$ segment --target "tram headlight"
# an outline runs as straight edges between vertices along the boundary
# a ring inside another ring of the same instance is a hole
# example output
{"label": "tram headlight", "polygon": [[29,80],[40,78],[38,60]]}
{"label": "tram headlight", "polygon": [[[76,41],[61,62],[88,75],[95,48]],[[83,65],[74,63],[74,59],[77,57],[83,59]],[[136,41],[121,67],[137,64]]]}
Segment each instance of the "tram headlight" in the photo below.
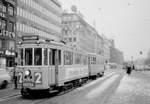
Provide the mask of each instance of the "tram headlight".
{"label": "tram headlight", "polygon": [[25,75],[27,76],[31,75],[31,71],[29,69],[25,71]]}

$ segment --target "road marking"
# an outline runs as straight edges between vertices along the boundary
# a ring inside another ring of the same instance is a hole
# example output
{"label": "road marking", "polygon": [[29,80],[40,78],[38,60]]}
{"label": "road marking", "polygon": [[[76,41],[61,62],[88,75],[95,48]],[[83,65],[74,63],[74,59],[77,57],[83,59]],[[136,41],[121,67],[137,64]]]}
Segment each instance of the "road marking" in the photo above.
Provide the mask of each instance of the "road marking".
{"label": "road marking", "polygon": [[86,98],[90,99],[94,98],[98,96],[104,91],[115,81],[117,81],[115,80],[119,77],[118,73],[117,75],[115,75],[108,79],[106,81],[101,84],[96,88],[89,92],[86,96]]}
{"label": "road marking", "polygon": [[78,90],[79,90],[79,91],[91,86],[99,82],[100,81],[101,81],[113,75],[114,74],[116,73],[114,72],[111,73],[105,76],[94,81],[82,87],[76,89]]}

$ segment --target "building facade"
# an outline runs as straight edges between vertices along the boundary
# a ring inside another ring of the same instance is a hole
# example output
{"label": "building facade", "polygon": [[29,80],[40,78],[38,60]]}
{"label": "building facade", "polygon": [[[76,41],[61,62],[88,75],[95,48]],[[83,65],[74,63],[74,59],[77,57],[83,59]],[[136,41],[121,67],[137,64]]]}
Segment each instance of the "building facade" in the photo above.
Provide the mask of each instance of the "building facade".
{"label": "building facade", "polygon": [[79,14],[75,13],[63,13],[62,18],[62,23],[63,27],[62,32],[63,39],[67,44],[68,45],[69,45],[79,50],[81,50],[91,53],[96,53],[96,38],[97,34],[96,30],[87,23]]}
{"label": "building facade", "polygon": [[17,32],[18,40],[20,40],[21,36],[28,35],[37,35],[43,38],[56,40],[57,41],[61,39],[61,28],[62,30],[61,21],[61,17],[62,11],[61,4],[56,0],[18,0],[17,13]]}
{"label": "building facade", "polygon": [[110,53],[110,61],[111,63],[115,63],[119,65],[123,65],[124,59],[124,57],[123,52],[122,52],[119,50],[115,48],[114,40],[111,40]]}
{"label": "building facade", "polygon": [[98,59],[101,59],[99,63],[108,63],[110,58],[110,48],[109,41],[106,37],[99,35],[95,28],[94,28],[90,25],[83,19],[82,14],[81,16],[76,12],[74,13],[63,13],[62,18],[62,23],[63,27],[62,32],[63,39],[66,43],[66,44],[71,46],[79,50],[82,50],[88,53],[93,53],[97,55],[97,57],[101,57]]}
{"label": "building facade", "polygon": [[103,49],[102,47],[104,55],[105,60],[104,58],[105,62],[105,63],[109,63],[110,61],[110,40],[108,39],[104,36],[103,37]]}
{"label": "building facade", "polygon": [[16,43],[15,45],[16,39],[16,14],[17,0],[0,0],[0,67],[4,68],[8,67],[12,67],[14,64],[16,53]]}

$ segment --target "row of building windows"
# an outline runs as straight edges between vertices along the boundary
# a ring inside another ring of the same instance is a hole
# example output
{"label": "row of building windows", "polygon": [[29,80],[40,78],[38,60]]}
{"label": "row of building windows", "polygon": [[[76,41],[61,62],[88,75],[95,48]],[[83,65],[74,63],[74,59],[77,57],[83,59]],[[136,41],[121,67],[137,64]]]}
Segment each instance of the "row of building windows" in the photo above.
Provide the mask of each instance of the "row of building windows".
{"label": "row of building windows", "polygon": [[1,11],[8,14],[12,16],[14,15],[14,9],[15,11],[14,7],[10,4],[5,2],[0,2],[0,11]]}
{"label": "row of building windows", "polygon": [[51,38],[55,38],[56,37],[52,37],[52,35],[44,31],[38,29],[34,27],[24,24],[20,22],[17,22],[17,30],[23,32],[24,33],[28,33],[40,35],[40,36],[49,38],[51,35]]}
{"label": "row of building windows", "polygon": [[10,32],[14,32],[15,28],[14,22],[8,21],[4,19],[1,19],[0,17],[0,28],[6,30],[8,30]]}
{"label": "row of building windows", "polygon": [[48,6],[53,8],[59,12],[61,8],[61,5],[54,0],[44,0],[42,1],[46,3],[45,4],[49,5]]}
{"label": "row of building windows", "polygon": [[66,42],[76,42],[77,41],[76,37],[71,38],[73,37],[71,37],[67,38],[69,37],[65,37],[64,40]]}
{"label": "row of building windows", "polygon": [[60,30],[60,28],[58,26],[54,25],[43,19],[27,11],[23,9],[18,7],[17,10],[17,15],[25,18],[36,23],[49,29],[50,28],[54,30],[55,31],[59,32]]}
{"label": "row of building windows", "polygon": [[10,40],[6,40],[2,39],[4,40],[0,39],[0,49],[9,50],[14,50],[15,49],[14,45],[15,47],[15,42]]}
{"label": "row of building windows", "polygon": [[[47,9],[43,7],[39,4],[32,0],[20,0],[23,2],[27,5],[35,9],[46,16],[53,19],[54,20],[60,23],[61,21],[61,19],[57,16],[51,12],[47,10]],[[46,0],[42,0],[44,1]]]}

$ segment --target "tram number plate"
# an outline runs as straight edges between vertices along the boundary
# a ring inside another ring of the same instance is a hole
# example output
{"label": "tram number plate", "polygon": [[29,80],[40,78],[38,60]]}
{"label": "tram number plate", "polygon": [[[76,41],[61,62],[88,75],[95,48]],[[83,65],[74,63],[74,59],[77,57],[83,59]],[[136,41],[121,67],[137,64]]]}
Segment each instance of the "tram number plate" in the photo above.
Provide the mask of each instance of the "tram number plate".
{"label": "tram number plate", "polygon": [[28,87],[33,87],[35,85],[32,83],[23,83],[23,86]]}

